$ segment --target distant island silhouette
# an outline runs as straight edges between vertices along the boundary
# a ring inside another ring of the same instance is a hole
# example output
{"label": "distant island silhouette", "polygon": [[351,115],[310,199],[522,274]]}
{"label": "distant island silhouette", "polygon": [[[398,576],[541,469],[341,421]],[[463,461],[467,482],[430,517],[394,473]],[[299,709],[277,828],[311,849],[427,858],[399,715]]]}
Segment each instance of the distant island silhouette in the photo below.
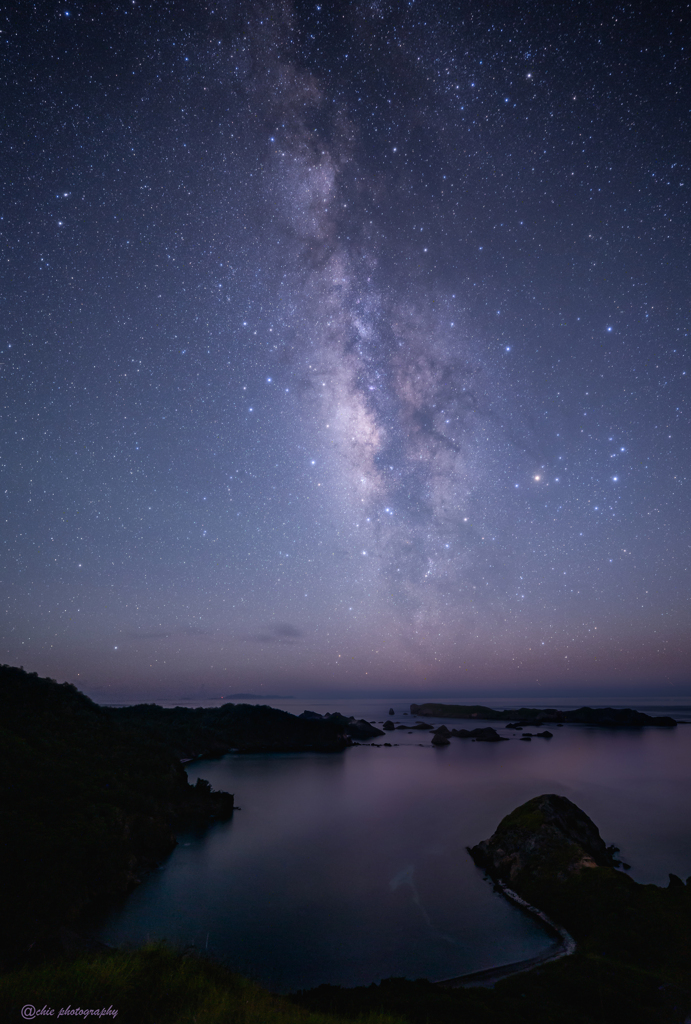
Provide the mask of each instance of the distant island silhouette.
{"label": "distant island silhouette", "polygon": [[222,700],[270,699],[275,700],[295,699],[290,695],[267,694],[263,695],[251,693],[235,693],[219,698]]}

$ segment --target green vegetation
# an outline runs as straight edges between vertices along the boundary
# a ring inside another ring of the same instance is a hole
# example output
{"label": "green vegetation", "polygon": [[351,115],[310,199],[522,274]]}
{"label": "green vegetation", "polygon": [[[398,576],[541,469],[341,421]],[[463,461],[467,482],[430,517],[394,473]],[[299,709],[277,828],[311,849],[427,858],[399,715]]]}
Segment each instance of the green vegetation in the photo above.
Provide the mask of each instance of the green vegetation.
{"label": "green vegetation", "polygon": [[[230,973],[219,965],[193,956],[184,956],[160,946],[138,950],[88,956],[18,971],[0,977],[0,1018],[5,1022],[21,1021],[21,1008],[28,1003],[39,1009],[45,1006],[56,1011],[50,1020],[56,1020],[60,1007],[118,1010],[117,1017],[110,1015],[98,1019],[126,1024],[338,1024],[338,1017],[299,1007],[286,999],[269,994],[253,983]],[[392,1018],[384,1014],[368,1015],[366,1019],[372,1024],[397,1024]]]}
{"label": "green vegetation", "polygon": [[0,976],[0,1020],[20,1021],[19,1011],[27,1002],[37,1007],[71,1007],[117,1009],[121,1024],[330,1024],[355,1020],[373,1024],[622,1024],[683,1024],[689,1011],[688,991],[662,979],[657,972],[633,968],[615,959],[607,959],[585,952],[498,983],[494,989],[447,989],[423,980],[388,979],[380,984],[347,989],[329,985],[287,997],[277,997],[215,963],[160,947],[58,960]]}
{"label": "green vegetation", "polygon": [[691,994],[691,887],[675,879],[667,888],[639,884],[614,868],[598,867],[583,870],[563,882],[552,879],[535,880],[520,887],[521,894],[565,927],[575,938],[584,954],[608,963],[625,965],[630,969],[658,979],[658,984],[677,986]]}
{"label": "green vegetation", "polygon": [[545,822],[544,814],[535,799],[517,808],[504,818],[499,824],[498,832],[513,828],[520,828],[529,831],[537,831]]}

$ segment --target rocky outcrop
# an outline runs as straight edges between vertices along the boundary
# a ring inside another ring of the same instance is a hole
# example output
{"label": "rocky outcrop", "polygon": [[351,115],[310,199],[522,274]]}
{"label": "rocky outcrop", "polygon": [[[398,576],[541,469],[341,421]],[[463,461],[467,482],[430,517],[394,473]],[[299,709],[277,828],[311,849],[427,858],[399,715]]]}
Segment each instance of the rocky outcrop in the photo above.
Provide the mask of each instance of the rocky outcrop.
{"label": "rocky outcrop", "polygon": [[[343,735],[354,741],[365,740],[384,735],[383,731],[377,728],[364,719],[356,720],[353,716],[347,717],[337,712],[327,713],[323,716],[315,712],[305,711],[298,718],[313,721],[318,720],[331,723],[339,728]],[[393,723],[385,724],[384,729],[394,728]]]}
{"label": "rocky outcrop", "polygon": [[328,721],[338,725],[344,734],[352,740],[360,741],[384,735],[384,732],[365,720],[363,719],[356,720],[353,716],[347,717],[337,712],[335,713],[328,713],[323,717]]}
{"label": "rocky outcrop", "polygon": [[616,866],[613,850],[605,845],[596,826],[586,814],[565,796],[547,794],[535,798],[522,805],[502,820],[492,837],[468,849],[473,860],[495,879],[514,887],[536,880],[563,881],[587,868]]}
{"label": "rocky outcrop", "polygon": [[648,726],[673,727],[677,724],[676,720],[668,716],[653,716],[631,709],[597,708],[584,707],[574,710],[522,708],[517,710],[498,710],[478,705],[467,706],[428,703],[420,705],[411,703],[410,708],[413,714],[425,717],[469,719],[517,721],[515,723],[535,726],[547,723],[572,723],[614,728],[624,727],[628,728]]}
{"label": "rocky outcrop", "polygon": [[469,738],[484,742],[498,742],[508,740],[508,737],[500,736],[493,727],[486,727],[484,728],[477,728],[473,730],[458,729],[452,729],[449,734],[462,739]]}
{"label": "rocky outcrop", "polygon": [[434,730],[434,734],[443,736],[447,738],[451,735],[451,731],[444,725],[441,725]]}

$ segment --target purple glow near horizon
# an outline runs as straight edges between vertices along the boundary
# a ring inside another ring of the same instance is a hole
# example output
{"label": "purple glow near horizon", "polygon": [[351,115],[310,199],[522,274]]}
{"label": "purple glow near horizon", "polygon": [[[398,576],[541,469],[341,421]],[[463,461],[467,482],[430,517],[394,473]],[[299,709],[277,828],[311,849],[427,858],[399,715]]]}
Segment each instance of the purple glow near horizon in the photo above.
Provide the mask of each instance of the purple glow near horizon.
{"label": "purple glow near horizon", "polygon": [[6,87],[8,201],[1,224],[7,255],[1,363],[5,378],[3,578],[8,601],[0,660],[75,683],[96,697],[262,690],[273,693],[456,693],[689,692],[689,569],[688,260],[682,236],[690,178],[681,157],[680,29],[664,16],[607,27],[569,8],[492,12],[477,4],[467,20],[450,5],[425,1],[387,14],[357,1],[346,12],[284,3],[186,11],[175,3],[16,19]]}

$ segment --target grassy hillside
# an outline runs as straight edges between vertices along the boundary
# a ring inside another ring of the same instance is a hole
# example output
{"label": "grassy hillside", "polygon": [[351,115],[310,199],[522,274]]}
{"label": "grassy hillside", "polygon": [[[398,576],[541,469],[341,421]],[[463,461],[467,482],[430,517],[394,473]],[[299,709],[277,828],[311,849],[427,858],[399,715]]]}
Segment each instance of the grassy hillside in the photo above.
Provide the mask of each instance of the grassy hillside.
{"label": "grassy hillside", "polygon": [[629,968],[624,964],[581,953],[535,971],[500,982],[494,989],[447,990],[424,980],[389,979],[378,985],[348,989],[326,986],[290,997],[278,997],[208,961],[160,947],[65,959],[0,975],[0,1020],[19,1021],[22,1005],[55,1008],[54,1020],[60,1007],[118,1010],[117,1024],[334,1024],[354,1020],[377,1024],[623,1024],[681,1024],[688,1019],[688,994],[676,986],[662,984],[657,974]]}
{"label": "grassy hillside", "polygon": [[[0,1019],[5,1022],[21,1021],[21,1008],[28,1003],[39,1009],[46,1007],[54,1009],[52,1020],[57,1019],[59,1008],[117,1010],[117,1018],[111,1014],[97,1019],[127,1024],[338,1024],[340,1017],[299,1007],[285,999],[271,995],[253,983],[230,973],[218,965],[189,956],[181,956],[161,946],[142,950],[84,957],[0,976]],[[372,1024],[398,1024],[397,1020],[386,1014],[367,1015]]]}

